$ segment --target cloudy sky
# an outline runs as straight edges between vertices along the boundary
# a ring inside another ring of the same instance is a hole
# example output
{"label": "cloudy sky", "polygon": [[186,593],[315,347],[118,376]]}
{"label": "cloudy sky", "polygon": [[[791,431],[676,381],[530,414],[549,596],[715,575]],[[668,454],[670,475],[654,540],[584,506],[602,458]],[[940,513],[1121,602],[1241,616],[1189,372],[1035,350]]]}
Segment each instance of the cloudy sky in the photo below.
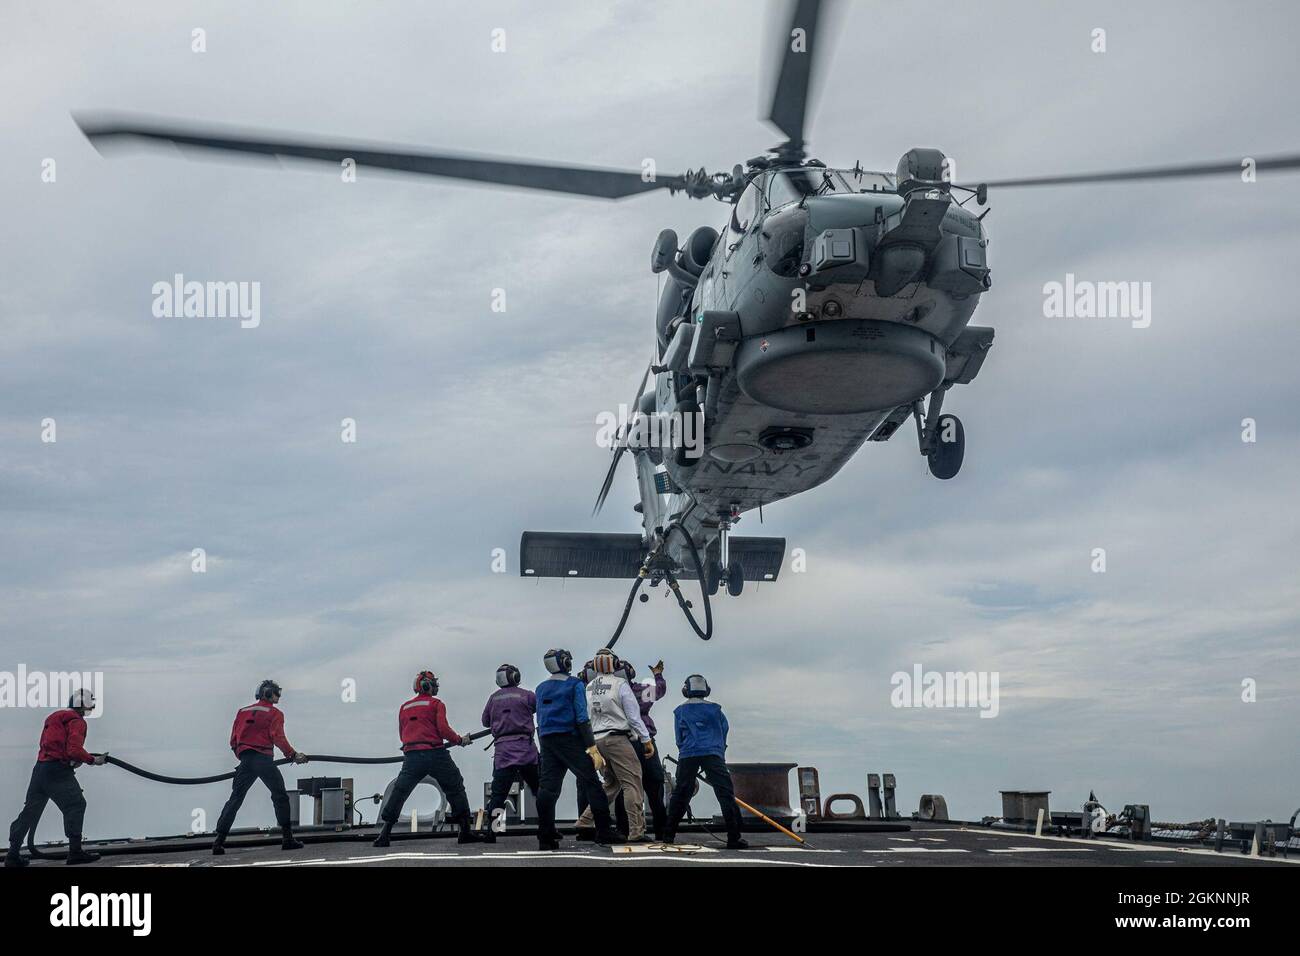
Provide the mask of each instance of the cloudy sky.
{"label": "cloudy sky", "polygon": [[[726,208],[662,194],[614,203],[372,175],[346,185],[330,170],[97,155],[73,126],[72,109],[123,109],[278,129],[614,166],[725,169],[779,141],[758,119],[769,28],[752,3],[158,3],[133,6],[59,1],[5,13],[0,144],[0,670],[103,670],[107,706],[91,727],[91,746],[167,773],[204,774],[227,768],[229,719],[266,675],[283,682],[290,740],[308,752],[393,753],[395,711],[419,668],[438,670],[454,726],[473,731],[497,664],[515,661],[534,684],[549,645],[587,655],[606,640],[625,599],[620,583],[521,581],[515,561],[521,530],[635,530],[629,470],[599,520],[588,517],[607,457],[595,443],[596,414],[628,399],[650,347],[656,282],[646,266],[656,232],[722,222]],[[867,771],[895,771],[904,810],[937,791],[963,819],[999,812],[998,789],[1051,789],[1054,808],[1077,807],[1092,788],[1109,807],[1148,802],[1157,819],[1288,817],[1300,788],[1296,468],[1300,461],[1300,326],[1294,309],[1300,177],[1262,174],[1255,184],[1224,180],[993,193],[987,224],[994,283],[975,316],[998,336],[978,381],[948,396],[968,435],[965,470],[947,484],[930,478],[909,430],[863,451],[829,485],[746,518],[739,531],[782,535],[807,554],[807,571],[718,602],[715,640],[699,643],[667,600],[637,607],[618,648],[641,666],[663,657],[673,688],[692,670],[707,673],[733,722],[731,757],[817,765],[825,792],[864,790]],[[943,147],[968,181],[1300,150],[1293,41],[1300,13],[1292,3],[1025,3],[939,4],[921,21],[898,4],[848,3],[812,121],[813,150],[828,163],[890,170],[911,146]],[[108,768],[83,770],[89,836],[183,832],[199,807],[213,824],[224,787],[166,788]],[[152,285],[174,276],[261,283],[261,324],[152,316]],[[890,675],[913,668],[998,672],[1000,713],[892,708]],[[1066,277],[1152,283],[1152,321],[1044,318],[1043,286]],[[44,710],[0,709],[0,806],[18,812]],[[457,752],[476,803],[489,758],[479,749]],[[269,800],[255,790],[240,823],[270,823]],[[382,790],[389,772],[356,769],[358,794]],[[193,548],[206,549],[207,573],[191,573]],[[342,419],[356,419],[358,441],[340,441]],[[494,548],[508,552],[507,574],[492,573]],[[1242,419],[1257,420],[1258,441],[1242,442]],[[58,442],[41,442],[42,420],[53,418]],[[193,29],[206,30],[206,53],[191,52]],[[1092,572],[1093,549],[1106,549],[1107,572]],[[506,30],[506,52],[491,51],[492,29]],[[1096,27],[1107,30],[1106,53],[1091,52]],[[61,833],[51,809],[39,834]]]}

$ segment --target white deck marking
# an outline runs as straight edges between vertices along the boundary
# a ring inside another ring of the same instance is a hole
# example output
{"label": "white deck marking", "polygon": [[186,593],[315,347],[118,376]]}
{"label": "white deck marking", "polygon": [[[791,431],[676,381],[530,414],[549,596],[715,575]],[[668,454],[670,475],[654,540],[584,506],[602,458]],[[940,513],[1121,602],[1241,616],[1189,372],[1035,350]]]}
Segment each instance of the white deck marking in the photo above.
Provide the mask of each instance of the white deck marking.
{"label": "white deck marking", "polygon": [[835,864],[828,864],[775,859],[766,859],[756,856],[732,857],[721,857],[710,859],[702,859],[690,856],[666,856],[661,859],[706,865],[725,864],[749,864],[788,866],[796,866],[822,868],[835,868]]}
{"label": "white deck marking", "polygon": [[294,864],[326,862],[325,858],[316,858],[309,860],[266,860],[252,861],[248,863],[238,863],[233,861],[228,863],[218,864],[218,866],[228,866],[232,865],[251,866],[263,866],[290,865]]}
{"label": "white deck marking", "polygon": [[[702,859],[692,855],[672,853],[654,854],[624,854],[619,856],[599,854],[554,852],[548,851],[525,851],[467,854],[443,854],[412,852],[383,854],[375,856],[329,859],[254,861],[250,863],[229,863],[222,866],[270,866],[279,867],[381,864],[401,860],[462,862],[490,859],[500,860],[521,859],[573,859],[599,863],[642,862],[650,859],[715,864],[747,864],[824,867],[833,865],[790,860],[766,859],[752,855],[724,857],[717,855],[718,851],[708,850],[713,856]],[[842,852],[836,850],[821,852]]]}
{"label": "white deck marking", "polygon": [[[982,842],[992,842],[994,836],[1006,837],[1059,845],[1071,845],[1086,849],[1119,852],[1182,854],[1220,858],[1241,856],[1240,854],[1227,852],[1217,853],[1211,848],[1188,846],[1159,846],[1148,842],[1120,843],[1101,838],[1062,837],[1047,835],[1039,836],[1029,833],[991,831],[991,836],[978,838]],[[1263,862],[1300,864],[1300,857],[1284,858],[1259,857],[1251,859]],[[980,832],[973,829],[966,832]]]}
{"label": "white deck marking", "polygon": [[767,847],[751,847],[751,849],[760,849],[775,853],[828,853],[833,854],[846,852],[841,849],[822,849],[804,846],[769,846]]}
{"label": "white deck marking", "polygon": [[276,866],[280,867],[293,866],[347,865],[404,860],[451,860],[464,858],[456,854],[442,854],[410,852],[361,857],[353,857],[330,859],[323,858],[304,860],[268,861],[256,861],[245,865],[260,866]]}
{"label": "white deck marking", "polygon": [[131,863],[115,864],[116,868],[166,868],[189,867],[197,864],[186,861],[178,863],[174,862],[153,862]]}
{"label": "white deck marking", "polygon": [[1010,848],[991,848],[986,851],[990,853],[1036,853],[1059,852],[1092,852],[1093,848],[1089,847],[1012,847]]}
{"label": "white deck marking", "polygon": [[971,851],[959,848],[944,848],[922,847],[918,846],[916,847],[897,847],[875,848],[864,849],[860,852],[869,853],[967,853]]}

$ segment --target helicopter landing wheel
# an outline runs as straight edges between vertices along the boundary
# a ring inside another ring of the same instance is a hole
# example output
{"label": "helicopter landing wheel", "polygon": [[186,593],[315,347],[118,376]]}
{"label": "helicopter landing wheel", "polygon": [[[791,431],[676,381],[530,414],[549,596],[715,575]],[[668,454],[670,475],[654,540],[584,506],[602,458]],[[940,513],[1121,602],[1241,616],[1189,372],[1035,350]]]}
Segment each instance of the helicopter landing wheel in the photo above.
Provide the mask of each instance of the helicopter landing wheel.
{"label": "helicopter landing wheel", "polygon": [[959,473],[964,457],[964,431],[961,421],[955,415],[940,415],[937,422],[931,449],[927,455],[929,468],[933,476],[943,480],[951,479]]}
{"label": "helicopter landing wheel", "polygon": [[728,594],[734,597],[738,597],[742,592],[745,581],[743,567],[738,560],[733,560],[728,567],[726,575],[726,583]]}
{"label": "helicopter landing wheel", "polygon": [[715,560],[709,559],[706,578],[707,593],[711,597],[717,594],[724,575],[721,565]]}

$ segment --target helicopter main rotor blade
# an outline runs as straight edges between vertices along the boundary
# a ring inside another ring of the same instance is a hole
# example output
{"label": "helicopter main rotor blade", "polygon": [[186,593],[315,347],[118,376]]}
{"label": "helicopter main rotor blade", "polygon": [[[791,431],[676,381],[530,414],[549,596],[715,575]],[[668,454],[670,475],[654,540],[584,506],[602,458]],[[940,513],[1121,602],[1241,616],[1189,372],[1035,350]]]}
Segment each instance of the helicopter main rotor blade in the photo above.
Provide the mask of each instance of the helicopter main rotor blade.
{"label": "helicopter main rotor blade", "polygon": [[618,465],[623,455],[627,450],[627,445],[620,440],[616,447],[592,513],[593,516],[598,515],[601,511],[611,489],[617,470]]}
{"label": "helicopter main rotor blade", "polygon": [[789,25],[784,35],[784,49],[780,68],[773,92],[769,120],[788,137],[787,149],[802,154],[807,111],[812,75],[813,59],[816,54],[816,32],[822,0],[798,0],[793,5]]}
{"label": "helicopter main rotor blade", "polygon": [[[619,462],[628,448],[626,440],[628,435],[621,433],[615,437],[616,446],[600,492],[593,510],[593,517],[601,511],[612,486]],[[637,412],[637,408],[650,375],[651,367],[647,365],[637,391],[635,399],[629,409],[629,430]]]}
{"label": "helicopter main rotor blade", "polygon": [[[983,185],[990,189],[1016,188],[1023,187],[1190,178],[1243,172],[1244,160],[1238,159],[1162,167],[1152,167],[1080,174],[986,181]],[[1281,171],[1300,169],[1300,153],[1257,158],[1253,163],[1256,171],[1274,170]]]}
{"label": "helicopter main rotor blade", "polygon": [[248,133],[218,126],[205,126],[127,115],[73,114],[78,126],[96,148],[125,142],[160,143],[231,153],[297,158],[339,164],[350,158],[358,165],[401,172],[610,199],[621,198],[658,189],[683,190],[687,184],[684,176],[659,176],[647,182],[641,172],[501,159],[493,157],[439,153],[403,147],[335,143]]}

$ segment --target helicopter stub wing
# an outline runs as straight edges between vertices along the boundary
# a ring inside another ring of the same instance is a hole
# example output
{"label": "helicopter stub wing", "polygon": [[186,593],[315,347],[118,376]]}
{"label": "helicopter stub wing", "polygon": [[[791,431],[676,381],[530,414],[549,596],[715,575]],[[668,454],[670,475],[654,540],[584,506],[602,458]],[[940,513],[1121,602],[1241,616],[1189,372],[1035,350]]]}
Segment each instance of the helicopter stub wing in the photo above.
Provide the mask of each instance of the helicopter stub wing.
{"label": "helicopter stub wing", "polygon": [[993,342],[994,332],[992,328],[976,326],[967,326],[947,350],[945,381],[957,384],[969,384],[978,373]]}
{"label": "helicopter stub wing", "polygon": [[646,551],[640,533],[620,533],[543,532],[527,531],[522,533],[520,544],[520,576],[531,577],[633,579],[637,577]]}
{"label": "helicopter stub wing", "polygon": [[[522,532],[520,544],[520,577],[596,578],[632,580],[638,576],[646,552],[640,535],[635,533],[527,532]],[[783,562],[786,540],[778,537],[750,537],[731,535],[729,543],[731,557],[741,563],[746,581],[775,581]],[[688,553],[685,573],[691,577],[697,576]],[[717,542],[713,541],[709,553],[710,559],[717,560]]]}

